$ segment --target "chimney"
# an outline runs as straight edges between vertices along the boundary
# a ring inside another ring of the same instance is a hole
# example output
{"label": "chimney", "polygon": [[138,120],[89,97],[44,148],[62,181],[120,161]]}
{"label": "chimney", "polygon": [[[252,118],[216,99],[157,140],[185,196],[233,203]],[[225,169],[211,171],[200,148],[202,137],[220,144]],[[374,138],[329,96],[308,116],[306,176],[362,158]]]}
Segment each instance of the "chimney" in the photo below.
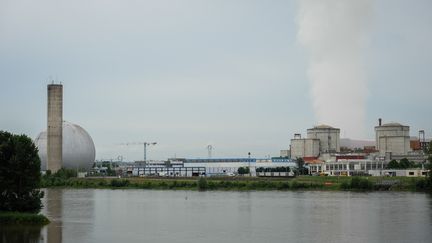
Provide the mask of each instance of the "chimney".
{"label": "chimney", "polygon": [[383,125],[382,124],[382,119],[380,118],[378,119],[379,123],[379,126]]}
{"label": "chimney", "polygon": [[47,86],[48,95],[47,114],[47,170],[51,170],[52,173],[54,173],[61,169],[62,165],[62,149],[63,135],[62,131],[63,121],[63,86],[60,84],[51,84]]}

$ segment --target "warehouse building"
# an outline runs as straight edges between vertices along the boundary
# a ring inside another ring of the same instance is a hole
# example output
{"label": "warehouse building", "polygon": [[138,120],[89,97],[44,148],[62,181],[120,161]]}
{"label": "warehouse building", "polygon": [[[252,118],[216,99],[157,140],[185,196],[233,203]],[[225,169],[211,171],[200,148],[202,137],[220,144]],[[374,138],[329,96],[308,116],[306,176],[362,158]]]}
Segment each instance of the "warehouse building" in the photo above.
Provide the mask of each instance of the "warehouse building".
{"label": "warehouse building", "polygon": [[256,168],[267,168],[288,167],[292,170],[297,167],[296,161],[283,157],[275,157],[273,158],[258,159],[254,158],[220,158],[198,159],[172,158],[167,161],[148,161],[146,165],[128,166],[125,171],[125,175],[130,176],[179,176],[183,177],[198,176],[218,176],[235,175],[240,167],[246,167],[250,168],[250,174],[255,177],[256,173]]}

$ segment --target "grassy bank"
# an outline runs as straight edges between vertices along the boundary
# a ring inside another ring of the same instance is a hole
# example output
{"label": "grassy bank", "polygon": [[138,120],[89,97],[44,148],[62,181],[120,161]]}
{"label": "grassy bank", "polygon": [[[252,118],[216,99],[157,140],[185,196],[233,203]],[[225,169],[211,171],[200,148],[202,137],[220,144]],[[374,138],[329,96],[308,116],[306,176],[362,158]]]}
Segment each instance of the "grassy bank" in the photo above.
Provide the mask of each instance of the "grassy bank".
{"label": "grassy bank", "polygon": [[42,187],[49,188],[56,187],[79,188],[93,188],[112,189],[121,188],[125,189],[129,188],[140,189],[199,190],[299,190],[371,190],[382,191],[386,190],[403,191],[425,191],[429,190],[425,178],[389,177],[327,177],[305,176],[301,176],[294,178],[269,178],[247,177],[220,177],[198,178],[180,178],[158,177],[148,177],[140,178],[136,177],[117,179],[119,178],[44,178],[42,181]]}
{"label": "grassy bank", "polygon": [[38,214],[27,213],[13,212],[0,212],[0,224],[3,225],[13,225],[17,224],[28,225],[45,225],[49,223],[50,221],[44,215]]}

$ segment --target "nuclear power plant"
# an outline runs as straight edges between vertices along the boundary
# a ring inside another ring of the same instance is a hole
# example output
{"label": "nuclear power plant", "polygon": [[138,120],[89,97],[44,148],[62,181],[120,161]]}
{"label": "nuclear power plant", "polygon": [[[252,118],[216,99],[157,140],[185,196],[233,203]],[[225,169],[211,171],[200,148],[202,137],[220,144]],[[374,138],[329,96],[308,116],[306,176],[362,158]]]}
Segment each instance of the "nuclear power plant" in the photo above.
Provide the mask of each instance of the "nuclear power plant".
{"label": "nuclear power plant", "polygon": [[[144,161],[144,165],[126,162],[126,164],[117,168],[126,176],[141,176],[154,175],[177,176],[204,176],[235,174],[240,167],[247,167],[251,170],[250,175],[258,176],[263,173],[262,168],[273,169],[280,167],[289,167],[293,169],[296,167],[296,160],[303,158],[310,173],[324,173],[328,175],[383,175],[394,172],[386,171],[387,164],[392,160],[408,159],[417,163],[423,163],[426,158],[422,149],[428,146],[423,130],[420,131],[418,141],[410,138],[410,127],[394,122],[382,124],[382,119],[379,119],[378,126],[375,127],[375,143],[356,150],[347,149],[346,145],[341,145],[340,129],[327,125],[318,125],[307,129],[305,139],[297,132],[291,140],[290,149],[283,152],[280,157],[253,158],[249,157],[229,158],[210,158],[206,159],[174,158],[163,161]],[[54,173],[63,168],[74,169],[94,173],[99,169],[91,167],[95,161],[95,147],[92,139],[88,132],[80,126],[63,120],[63,84],[48,84],[47,89],[47,130],[40,133],[35,140],[41,160],[41,171],[49,170]],[[418,169],[404,172],[409,176],[424,176],[426,171]]]}
{"label": "nuclear power plant", "polygon": [[47,110],[47,130],[40,133],[35,140],[35,143],[38,148],[41,161],[41,171],[49,170],[54,173],[63,168],[85,170],[89,170],[94,162],[95,160],[95,147],[91,136],[80,126],[63,120],[63,85],[59,84],[49,84],[47,87],[47,95],[48,99]]}

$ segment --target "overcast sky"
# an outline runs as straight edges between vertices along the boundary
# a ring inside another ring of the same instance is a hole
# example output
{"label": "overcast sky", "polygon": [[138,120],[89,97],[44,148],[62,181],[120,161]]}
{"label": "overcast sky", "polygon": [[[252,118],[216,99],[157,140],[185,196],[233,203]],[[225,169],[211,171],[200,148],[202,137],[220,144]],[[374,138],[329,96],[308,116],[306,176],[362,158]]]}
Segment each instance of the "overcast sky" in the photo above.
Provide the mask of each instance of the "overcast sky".
{"label": "overcast sky", "polygon": [[[80,125],[89,132],[95,142],[97,159],[110,159],[122,155],[127,160],[142,160],[142,146],[120,146],[126,142],[157,141],[158,145],[150,148],[147,155],[151,159],[163,159],[174,156],[194,158],[207,156],[206,145],[213,144],[213,157],[246,157],[249,150],[253,157],[278,156],[281,149],[287,149],[294,132],[305,135],[306,129],[320,123],[320,117],[315,113],[309,73],[310,56],[306,48],[298,40],[299,1],[209,0],[140,0],[76,0],[72,1],[46,0],[0,0],[0,129],[35,137],[46,128],[46,86],[52,78],[64,83],[64,119]],[[411,135],[416,136],[419,129],[424,129],[428,138],[432,136],[432,0],[376,0],[371,2],[371,12],[368,16],[367,44],[362,51],[366,84],[365,95],[365,119],[357,124],[366,128],[359,133],[343,123],[330,125],[341,128],[341,137],[374,139],[374,128],[380,116],[385,122],[394,121],[411,126]],[[349,112],[341,110],[337,116],[351,116]]]}

